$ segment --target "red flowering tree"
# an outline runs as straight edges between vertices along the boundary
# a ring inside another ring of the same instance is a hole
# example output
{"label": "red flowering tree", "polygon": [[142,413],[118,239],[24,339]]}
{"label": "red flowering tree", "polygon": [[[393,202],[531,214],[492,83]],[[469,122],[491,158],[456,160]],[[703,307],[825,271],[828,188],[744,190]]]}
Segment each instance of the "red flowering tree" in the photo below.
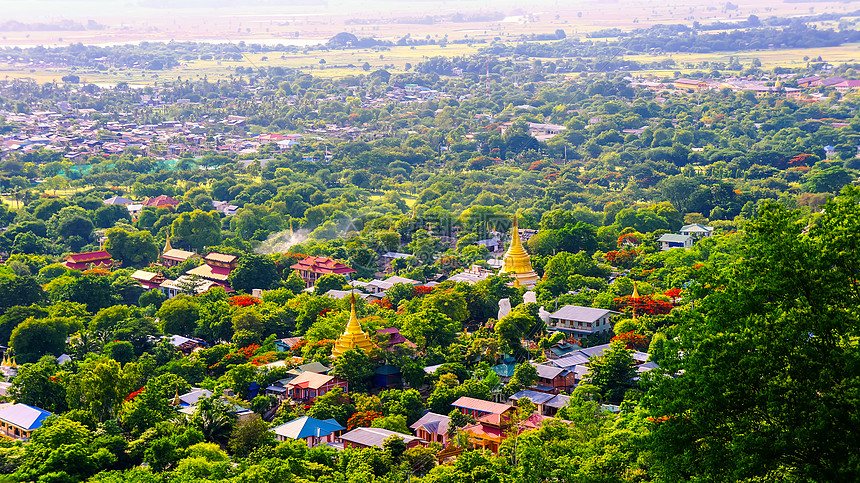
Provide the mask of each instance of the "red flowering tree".
{"label": "red flowering tree", "polygon": [[613,266],[627,268],[631,268],[634,263],[636,258],[639,254],[639,250],[620,250],[616,251],[612,251],[608,252],[604,255],[604,259]]}
{"label": "red flowering tree", "polygon": [[373,420],[383,417],[381,413],[374,411],[368,411],[366,412],[359,412],[354,414],[347,422],[347,429],[350,430],[361,427],[370,427]]}
{"label": "red flowering tree", "polygon": [[619,310],[633,309],[635,306],[635,310],[638,315],[648,314],[646,315],[664,315],[669,313],[673,307],[671,303],[660,300],[656,300],[650,295],[641,296],[634,300],[632,296],[627,296],[615,298],[612,305],[614,309]]}
{"label": "red flowering tree", "polygon": [[617,240],[617,247],[622,248],[625,246],[631,246],[629,245],[637,246],[641,243],[642,239],[642,234],[637,232],[632,232],[628,233],[625,233],[619,236]]}
{"label": "red flowering tree", "polygon": [[261,366],[273,362],[277,360],[277,354],[272,351],[259,354],[254,356],[250,359],[250,363],[256,366]]}
{"label": "red flowering tree", "polygon": [[229,298],[227,302],[231,305],[239,307],[244,307],[256,305],[260,304],[262,302],[260,300],[252,296],[248,295],[237,295]]}
{"label": "red flowering tree", "polygon": [[673,303],[677,303],[677,302],[680,297],[682,291],[681,289],[673,288],[674,289],[669,289],[664,292],[664,296],[665,295],[670,298],[673,302]]}
{"label": "red flowering tree", "polygon": [[395,310],[391,301],[385,298],[382,299],[376,300],[370,302],[371,305],[374,305],[384,309],[391,310]]}
{"label": "red flowering tree", "polygon": [[415,292],[417,296],[423,296],[428,294],[433,291],[433,287],[426,286],[422,285],[419,285],[415,287]]}
{"label": "red flowering tree", "polygon": [[611,339],[612,341],[619,340],[625,344],[627,349],[640,351],[644,352],[648,350],[649,344],[648,338],[644,335],[636,334],[632,331],[616,335],[616,336]]}

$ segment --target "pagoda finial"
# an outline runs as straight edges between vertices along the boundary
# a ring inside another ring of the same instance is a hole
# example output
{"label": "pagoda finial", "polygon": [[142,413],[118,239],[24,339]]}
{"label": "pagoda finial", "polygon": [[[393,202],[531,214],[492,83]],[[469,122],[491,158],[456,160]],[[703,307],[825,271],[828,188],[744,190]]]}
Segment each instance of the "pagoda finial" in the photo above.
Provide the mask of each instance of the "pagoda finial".
{"label": "pagoda finial", "polygon": [[168,252],[166,251],[172,250],[172,246],[171,246],[169,238],[169,233],[166,238],[166,242],[164,247],[163,252]]}
{"label": "pagoda finial", "polygon": [[517,245],[521,245],[520,237],[518,227],[518,214],[515,210],[513,221],[512,240],[512,247],[515,243]]}
{"label": "pagoda finial", "polygon": [[631,299],[632,299],[633,315],[633,320],[635,321],[637,320],[636,305],[637,302],[640,297],[639,296],[637,285],[635,281],[633,283],[633,293]]}
{"label": "pagoda finial", "polygon": [[357,316],[354,290],[351,294],[350,301],[351,309],[350,318],[346,328],[346,333],[351,334],[363,333],[357,317]]}
{"label": "pagoda finial", "polygon": [[177,407],[181,405],[181,400],[178,393],[178,387],[175,392],[175,395],[172,402],[172,406]]}

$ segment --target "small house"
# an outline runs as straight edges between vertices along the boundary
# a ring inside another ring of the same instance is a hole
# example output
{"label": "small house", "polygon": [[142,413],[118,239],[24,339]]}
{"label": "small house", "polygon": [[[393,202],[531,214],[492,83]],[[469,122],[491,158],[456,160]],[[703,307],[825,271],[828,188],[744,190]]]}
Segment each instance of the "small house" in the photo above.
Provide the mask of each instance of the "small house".
{"label": "small house", "polygon": [[450,424],[450,418],[445,415],[437,414],[432,412],[428,412],[409,427],[414,431],[416,436],[427,442],[433,442],[440,443],[444,446],[447,446],[448,440],[448,432]]}
{"label": "small house", "polygon": [[14,440],[29,441],[33,431],[39,429],[46,418],[52,416],[51,413],[42,409],[24,404],[18,403],[2,409],[0,409],[0,434]]}
{"label": "small house", "polygon": [[269,431],[275,432],[276,440],[280,442],[290,440],[303,440],[307,442],[308,447],[312,448],[321,444],[325,444],[334,443],[346,428],[342,426],[334,419],[319,420],[308,416],[304,416],[275,427]]}

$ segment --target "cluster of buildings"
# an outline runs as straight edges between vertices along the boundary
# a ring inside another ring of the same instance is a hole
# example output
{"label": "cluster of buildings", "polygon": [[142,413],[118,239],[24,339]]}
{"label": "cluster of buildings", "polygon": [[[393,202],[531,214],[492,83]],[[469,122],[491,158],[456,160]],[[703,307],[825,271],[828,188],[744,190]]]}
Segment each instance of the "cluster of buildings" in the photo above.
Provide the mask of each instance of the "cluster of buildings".
{"label": "cluster of buildings", "polygon": [[703,91],[729,89],[736,92],[749,91],[754,93],[758,97],[777,95],[795,99],[814,99],[822,97],[819,93],[810,92],[810,88],[831,87],[841,93],[860,90],[860,80],[854,80],[837,77],[823,78],[815,75],[796,79],[797,87],[788,87],[784,85],[785,81],[791,79],[790,75],[780,76],[774,81],[740,77],[731,77],[724,79],[703,79],[679,78],[669,82],[630,79],[633,86],[658,92],[671,91],[678,93],[687,93]]}

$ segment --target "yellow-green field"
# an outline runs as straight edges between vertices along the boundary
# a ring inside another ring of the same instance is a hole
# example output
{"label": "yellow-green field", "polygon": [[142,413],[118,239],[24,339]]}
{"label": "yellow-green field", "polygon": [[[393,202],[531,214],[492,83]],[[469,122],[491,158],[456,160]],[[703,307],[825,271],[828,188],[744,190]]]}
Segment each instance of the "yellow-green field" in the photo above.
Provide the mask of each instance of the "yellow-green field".
{"label": "yellow-green field", "polygon": [[[76,71],[84,83],[113,84],[124,81],[129,83],[150,85],[156,82],[173,81],[177,79],[196,79],[206,77],[211,80],[223,79],[235,74],[235,68],[278,67],[302,70],[323,78],[339,78],[367,73],[361,67],[366,63],[370,64],[370,71],[384,68],[393,73],[404,73],[407,62],[413,66],[434,56],[466,56],[475,54],[483,44],[450,44],[445,47],[435,45],[408,47],[397,46],[381,51],[370,49],[334,51],[313,51],[306,54],[301,53],[269,52],[261,54],[246,54],[242,61],[190,61],[170,70],[160,71],[129,70],[93,71]],[[756,58],[761,61],[763,69],[767,70],[776,67],[801,68],[808,64],[804,57],[815,60],[820,56],[824,61],[835,65],[860,62],[860,42],[840,46],[806,49],[782,49],[710,53],[683,53],[652,55],[630,55],[621,58],[642,63],[658,62],[669,58],[675,61],[674,68],[662,70],[634,71],[633,74],[671,76],[675,71],[686,72],[709,69],[700,66],[704,62],[720,62],[728,64],[731,57],[737,58],[746,67]],[[6,64],[0,64],[0,79],[28,78],[40,83],[59,81],[70,70],[17,68]],[[325,64],[320,63],[321,58],[325,60]]]}

